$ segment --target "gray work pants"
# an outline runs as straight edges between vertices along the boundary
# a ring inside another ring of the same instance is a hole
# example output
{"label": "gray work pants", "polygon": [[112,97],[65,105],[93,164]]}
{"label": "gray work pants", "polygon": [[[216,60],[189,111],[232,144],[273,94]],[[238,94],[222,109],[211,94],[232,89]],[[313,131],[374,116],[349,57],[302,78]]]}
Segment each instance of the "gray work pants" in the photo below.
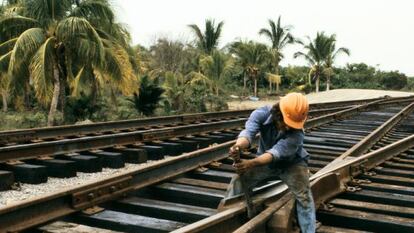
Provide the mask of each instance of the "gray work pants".
{"label": "gray work pants", "polygon": [[[309,172],[306,163],[302,162],[302,163],[295,164],[283,169],[272,169],[267,166],[254,167],[243,174],[244,181],[250,191],[261,181],[272,178],[280,178],[288,187],[295,197],[299,225],[302,233],[314,233],[316,225],[315,206],[309,184]],[[243,193],[240,177],[238,175],[233,178],[227,191],[226,198]]]}

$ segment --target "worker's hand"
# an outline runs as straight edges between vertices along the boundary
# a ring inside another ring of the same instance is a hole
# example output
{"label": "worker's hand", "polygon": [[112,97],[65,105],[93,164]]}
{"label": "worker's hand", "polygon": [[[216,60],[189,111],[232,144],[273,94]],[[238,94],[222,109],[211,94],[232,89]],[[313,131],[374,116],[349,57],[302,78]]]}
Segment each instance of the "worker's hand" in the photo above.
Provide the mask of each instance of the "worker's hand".
{"label": "worker's hand", "polygon": [[234,145],[231,147],[230,147],[229,151],[229,155],[232,157],[236,157],[241,150],[240,145],[239,147],[236,143],[236,145]]}
{"label": "worker's hand", "polygon": [[241,162],[233,164],[234,168],[235,166],[236,171],[238,174],[242,174],[245,173],[245,172],[255,166],[254,165],[254,164],[252,160],[241,160]]}

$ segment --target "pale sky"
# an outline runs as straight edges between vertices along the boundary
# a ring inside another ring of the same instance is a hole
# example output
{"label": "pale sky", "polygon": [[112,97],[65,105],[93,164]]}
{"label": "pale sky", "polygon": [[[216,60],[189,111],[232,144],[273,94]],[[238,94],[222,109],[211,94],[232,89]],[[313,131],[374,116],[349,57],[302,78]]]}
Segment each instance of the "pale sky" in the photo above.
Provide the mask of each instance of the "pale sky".
{"label": "pale sky", "polygon": [[[293,35],[306,41],[305,36],[315,37],[317,31],[324,31],[329,34],[335,33],[337,37],[337,47],[348,47],[351,51],[351,57],[340,56],[335,65],[342,66],[347,63],[363,62],[383,70],[398,70],[410,76],[414,76],[414,2],[409,0],[283,0],[203,0],[111,0],[117,12],[118,20],[127,25],[132,35],[133,43],[138,43],[147,46],[153,44],[157,37],[165,37],[187,41],[192,41],[193,37],[187,25],[192,24],[197,24],[204,30],[205,19],[210,18],[224,22],[220,47],[239,38],[267,42],[264,38],[258,35],[259,28],[268,27],[267,19],[271,18],[276,21],[278,16],[282,15],[282,24],[293,25]],[[302,46],[296,45],[287,48],[281,65],[307,65],[306,61],[299,59],[293,59],[293,53],[300,50]]]}

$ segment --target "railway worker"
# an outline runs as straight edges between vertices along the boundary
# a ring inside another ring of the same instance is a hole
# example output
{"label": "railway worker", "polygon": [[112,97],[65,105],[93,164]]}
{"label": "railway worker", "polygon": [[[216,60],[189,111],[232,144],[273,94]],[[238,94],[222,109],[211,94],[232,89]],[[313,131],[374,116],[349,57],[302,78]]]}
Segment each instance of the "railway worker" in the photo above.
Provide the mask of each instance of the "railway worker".
{"label": "railway worker", "polygon": [[[256,158],[249,160],[241,160],[241,162],[234,165],[238,173],[243,175],[244,185],[247,185],[250,191],[260,182],[273,177],[279,177],[288,187],[293,194],[296,200],[296,207],[299,225],[302,233],[311,233],[315,232],[316,223],[314,202],[309,184],[309,173],[307,165],[309,155],[303,147],[304,135],[303,127],[307,117],[309,106],[306,97],[299,93],[291,93],[282,98],[275,106],[267,106],[259,108],[253,111],[246,123],[245,128],[239,135],[235,145],[230,148],[230,154],[234,156],[237,154],[237,150],[248,148],[260,131],[259,145]],[[229,197],[242,193],[242,184],[239,176],[236,176],[231,182],[227,195]]]}

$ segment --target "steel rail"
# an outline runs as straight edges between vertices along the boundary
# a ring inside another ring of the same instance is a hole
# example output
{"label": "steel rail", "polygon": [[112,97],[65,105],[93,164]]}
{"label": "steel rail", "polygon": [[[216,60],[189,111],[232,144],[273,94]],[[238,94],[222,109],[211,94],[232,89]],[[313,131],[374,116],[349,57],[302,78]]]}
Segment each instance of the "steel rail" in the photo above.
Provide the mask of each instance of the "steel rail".
{"label": "steel rail", "polygon": [[[124,145],[155,140],[159,140],[189,135],[190,134],[198,134],[220,130],[237,128],[243,126],[246,118],[241,118],[232,120],[218,122],[200,123],[196,125],[189,125],[137,131],[95,136],[89,136],[78,138],[53,141],[47,141],[28,144],[16,145],[0,147],[0,162],[12,161],[63,154],[87,150],[100,149],[120,145]],[[349,116],[363,110],[377,107],[385,100],[377,100],[366,104],[339,111],[335,113],[331,113],[325,116],[313,118],[307,121],[306,128],[315,127],[337,119]]]}
{"label": "steel rail", "polygon": [[318,117],[312,118],[312,121],[307,121],[305,125],[307,127],[316,127],[318,126],[334,120],[341,119],[348,117],[358,112],[367,110],[372,109],[378,108],[379,106],[383,107],[395,105],[399,105],[406,102],[410,102],[414,101],[414,96],[410,96],[408,97],[393,99],[382,99],[373,101],[362,105],[358,105],[354,107],[325,115]]}
{"label": "steel rail", "polygon": [[[310,178],[312,191],[313,192],[316,209],[323,203],[346,190],[346,184],[352,180],[352,178],[379,165],[389,159],[413,147],[414,147],[414,135],[410,136],[362,156],[347,160],[343,160],[334,164],[330,164],[324,172],[314,175]],[[261,225],[271,218],[272,215],[286,205],[289,195],[285,194],[285,196],[269,205],[262,213],[243,225],[234,232],[241,233],[253,232]],[[290,222],[284,221],[279,221],[285,226],[281,227],[281,232],[288,232]]]}
{"label": "steel rail", "polygon": [[413,95],[407,95],[409,96],[399,97],[394,97],[386,96],[375,98],[366,99],[356,100],[341,101],[331,102],[324,102],[311,104],[311,105],[314,109],[321,108],[326,108],[337,107],[346,105],[350,106],[351,105],[361,105],[378,100],[383,100],[385,101],[390,100],[403,101],[407,99],[409,99],[413,97]]}
{"label": "steel rail", "polygon": [[[411,103],[387,121],[385,122],[379,127],[373,131],[367,136],[352,147],[344,153],[331,162],[331,164],[334,164],[349,157],[353,156],[357,156],[361,155],[367,151],[376,143],[387,133],[394,127],[403,119],[414,110],[414,103]],[[317,172],[319,173],[323,173],[325,168],[324,168]],[[329,168],[329,163],[328,165],[326,168]]]}
{"label": "steel rail", "polygon": [[[0,144],[19,143],[32,141],[36,140],[39,141],[56,138],[56,140],[63,139],[66,137],[79,137],[86,136],[89,134],[94,134],[108,132],[119,133],[117,132],[125,130],[132,131],[141,128],[146,128],[164,126],[165,129],[169,125],[187,124],[202,121],[226,119],[234,119],[246,117],[252,112],[252,109],[245,110],[218,112],[214,112],[199,114],[192,114],[172,116],[147,118],[143,119],[116,121],[78,125],[71,125],[28,129],[5,131],[0,131]],[[308,114],[318,116],[349,108],[351,106],[347,106],[343,107],[328,108],[312,110]]]}
{"label": "steel rail", "polygon": [[355,107],[355,105],[351,105],[349,106],[345,106],[329,108],[324,108],[312,110],[312,108],[309,112],[309,117],[317,117],[323,115],[325,115],[331,113],[337,112],[341,110],[349,109],[350,108]]}
{"label": "steel rail", "polygon": [[12,160],[18,160],[34,158],[44,156],[50,156],[75,152],[112,147],[118,145],[124,145],[150,141],[166,139],[194,134],[199,134],[221,130],[238,128],[244,125],[246,118],[241,118],[241,119],[207,123],[200,123],[196,125],[189,125],[165,128],[163,129],[155,129],[140,131],[97,136],[91,137],[85,137],[73,139],[66,139],[57,141],[36,143],[3,147],[0,147],[0,162],[4,162]]}
{"label": "steel rail", "polygon": [[21,142],[43,139],[68,136],[85,135],[95,133],[111,131],[118,131],[144,127],[163,125],[187,123],[197,121],[230,118],[246,117],[250,114],[252,109],[244,110],[226,111],[179,115],[159,117],[155,117],[140,119],[103,122],[81,125],[69,125],[50,127],[5,131],[0,131],[0,143]]}
{"label": "steel rail", "polygon": [[[356,144],[312,176],[310,180],[314,180],[334,171],[339,167],[340,167],[346,162],[345,164],[349,164],[360,160],[360,158],[350,160],[344,160],[347,158],[353,156],[353,157],[360,156],[373,146],[376,143],[388,132],[409,114],[414,110],[414,103],[411,103],[368,135]],[[284,201],[283,206],[279,201],[269,206],[263,213],[261,213],[255,218],[245,224],[236,231],[234,232],[241,233],[252,232],[265,222],[270,219],[271,215],[277,211],[282,207],[288,203]],[[314,195],[325,192],[326,187],[337,187],[336,193],[343,190],[337,185],[332,186],[320,185],[313,185],[313,191]],[[320,199],[325,200],[327,194],[323,194],[321,198],[315,198],[316,207],[320,205]],[[284,226],[285,231],[289,226]],[[291,208],[290,212],[294,210]],[[287,221],[280,221],[283,222]]]}
{"label": "steel rail", "polygon": [[[189,171],[217,160],[227,157],[228,149],[234,144],[234,140],[225,143],[175,157],[171,157],[164,160],[153,163],[143,168],[139,168],[129,172],[125,172],[102,180],[98,182],[94,182],[75,188],[71,188],[52,194],[26,201],[0,209],[0,229],[4,232],[14,232],[23,230],[69,214],[105,201],[111,200],[127,193],[178,175]],[[114,192],[107,192],[110,188]],[[99,196],[99,191],[104,194]],[[115,187],[114,191],[111,187]]]}
{"label": "steel rail", "polygon": [[[136,128],[163,125],[186,123],[203,120],[211,120],[219,118],[228,118],[247,117],[253,109],[248,109],[246,110],[239,110],[216,112],[212,112],[192,114],[188,114],[169,116],[117,121],[103,122],[81,125],[69,125],[50,127],[37,128],[5,131],[0,131],[0,144],[23,142],[69,136],[80,136],[102,132],[127,130]],[[332,102],[318,103],[310,105],[311,110],[310,115],[314,114],[319,115],[333,112],[342,108],[363,104],[377,100],[394,99],[397,98],[391,98],[381,97],[372,99]],[[398,98],[399,99],[407,98],[408,97]]]}
{"label": "steel rail", "polygon": [[[26,229],[92,206],[115,198],[138,189],[175,176],[184,172],[189,171],[199,166],[227,157],[228,148],[235,142],[231,141],[223,144],[176,157],[170,158],[131,172],[121,174],[98,182],[94,182],[80,187],[69,189],[50,195],[46,195],[35,199],[17,203],[13,205],[0,209],[0,226],[7,231],[17,231]],[[237,205],[238,207],[231,208],[219,214],[203,220],[206,228],[208,221],[212,219],[218,222],[234,218],[239,218],[245,209],[244,205]],[[263,193],[258,195],[256,199],[256,203],[262,203],[267,200],[277,198],[286,191],[285,186],[278,186],[270,189]],[[162,130],[152,130],[146,139],[150,140],[159,137],[168,137],[168,131]],[[130,133],[123,133],[126,138],[137,136]],[[184,127],[181,133],[189,134],[189,129]],[[198,222],[197,223],[188,225],[185,229],[189,228],[202,223]],[[68,148],[64,149],[57,147],[62,153]],[[211,129],[207,124],[202,127]],[[110,142],[117,144],[108,139],[106,143]],[[332,122],[336,118],[330,118]],[[344,114],[342,111],[337,114]],[[239,123],[234,123],[235,127]],[[199,229],[204,229],[201,225]],[[102,137],[111,135],[103,135]],[[97,195],[101,192],[101,196]]]}
{"label": "steel rail", "polygon": [[[175,233],[192,232],[202,232],[206,231],[209,232],[213,232],[214,227],[208,221],[212,221],[219,225],[223,226],[223,222],[230,221],[229,219],[232,219],[243,218],[239,216],[245,213],[245,206],[239,201],[237,206],[233,207],[236,204],[232,204],[226,211],[229,211],[231,213],[237,212],[240,215],[236,217],[237,216],[232,215],[226,216],[221,215],[219,219],[215,219],[215,216],[210,217],[210,220],[206,219],[202,221],[191,224],[183,228],[174,231]],[[368,104],[341,111],[336,114],[329,114],[323,117],[313,119],[307,122],[306,127],[307,129],[320,126],[320,125],[328,123],[336,119],[351,115],[363,110],[374,108],[380,103],[384,100],[378,100]],[[281,196],[283,203],[278,202],[275,204],[270,206],[270,209],[266,209],[265,212],[260,214],[251,220],[252,221],[245,224],[240,224],[239,226],[244,225],[239,230],[239,232],[254,232],[253,230],[265,221],[268,220],[275,211],[280,209],[282,206],[286,205],[288,198]],[[387,124],[392,124],[394,125],[398,122],[409,112],[413,110],[413,103],[408,106],[394,116],[393,118],[389,120]],[[254,202],[258,207],[263,204],[264,200],[255,197]],[[287,192],[287,188],[285,185],[285,188],[281,190],[279,194],[289,195]],[[371,134],[366,137],[372,138]],[[387,127],[383,125],[378,128]],[[232,209],[235,208],[232,212],[228,209]],[[395,104],[394,102],[387,104]],[[353,150],[357,150],[354,147]]]}

